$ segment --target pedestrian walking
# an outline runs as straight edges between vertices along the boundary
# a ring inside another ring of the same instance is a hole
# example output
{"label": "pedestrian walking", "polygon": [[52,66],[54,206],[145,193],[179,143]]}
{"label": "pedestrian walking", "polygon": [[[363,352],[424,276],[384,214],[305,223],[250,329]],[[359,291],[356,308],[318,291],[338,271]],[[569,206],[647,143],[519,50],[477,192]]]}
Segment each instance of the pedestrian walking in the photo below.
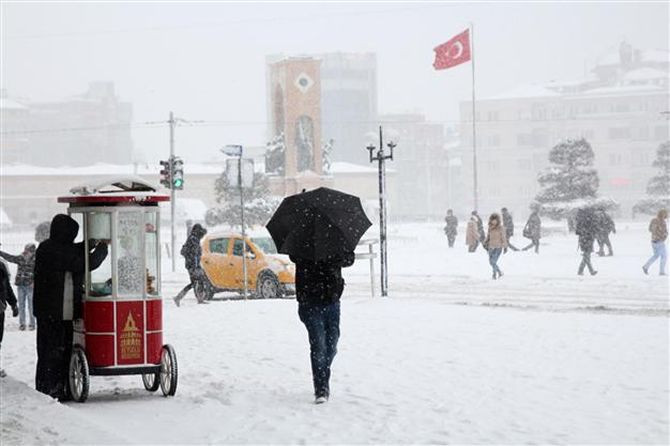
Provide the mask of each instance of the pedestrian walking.
{"label": "pedestrian walking", "polygon": [[371,225],[363,209],[359,198],[339,191],[322,187],[309,192],[305,192],[285,198],[266,226],[270,233],[280,253],[287,254],[296,265],[296,293],[299,319],[306,326],[310,347],[310,358],[316,404],[326,403],[330,396],[330,380],[332,363],[337,352],[337,344],[340,334],[340,301],[345,285],[340,268],[351,266],[355,258],[354,251],[361,237]]}
{"label": "pedestrian walking", "polygon": [[642,268],[644,273],[648,274],[649,267],[660,257],[660,264],[659,275],[666,275],[666,269],[665,271],[667,257],[666,248],[666,242],[668,235],[668,230],[666,221],[668,217],[668,211],[665,209],[661,209],[654,218],[650,221],[649,228],[651,235],[651,239],[653,254],[649,260],[645,264]]}
{"label": "pedestrian walking", "polygon": [[[49,238],[38,245],[36,253],[34,275],[34,312],[37,322],[37,349],[36,386],[37,390],[61,401],[70,399],[67,384],[67,374],[71,353],[73,337],[73,320],[81,317],[81,308],[86,256],[84,243],[73,243],[79,231],[79,224],[68,215],[58,214],[51,221]],[[108,254],[107,242],[90,240],[89,247],[88,269],[92,271],[100,266]]]}
{"label": "pedestrian walking", "polygon": [[475,252],[479,244],[478,220],[476,216],[472,215],[467,224],[466,229],[466,244],[468,247],[468,252]]}
{"label": "pedestrian walking", "polygon": [[[5,311],[8,306],[12,308],[12,317],[17,317],[19,313],[19,309],[17,305],[17,301],[10,283],[10,275],[6,265],[2,262],[0,262],[0,348],[2,343],[4,332]],[[4,378],[6,374],[3,368],[0,366],[0,378]]]}
{"label": "pedestrian walking", "polygon": [[502,218],[502,224],[505,229],[505,233],[507,241],[508,247],[510,249],[513,251],[520,251],[512,244],[510,240],[514,234],[514,225],[513,218],[511,214],[506,207],[501,208]]}
{"label": "pedestrian walking", "polygon": [[201,241],[208,231],[201,225],[196,223],[191,229],[186,241],[182,247],[180,252],[185,260],[185,267],[188,272],[190,281],[174,298],[175,304],[179,307],[181,301],[190,289],[194,288],[194,294],[199,305],[207,302],[205,300],[205,293],[201,292],[205,275],[200,263],[202,254]]}
{"label": "pedestrian walking", "polygon": [[445,219],[446,225],[444,231],[448,239],[448,244],[449,248],[453,248],[454,243],[457,235],[458,220],[456,216],[453,215],[453,210],[448,208],[447,213]]}
{"label": "pedestrian walking", "polygon": [[594,242],[597,230],[598,218],[596,214],[592,208],[585,208],[577,210],[575,225],[575,232],[578,237],[578,245],[582,254],[582,258],[578,270],[578,275],[582,275],[586,266],[591,274],[596,276],[597,272],[593,267],[591,263],[591,254],[594,248]]}
{"label": "pedestrian walking", "polygon": [[608,213],[603,209],[599,209],[597,213],[598,223],[597,227],[596,238],[599,247],[598,256],[604,256],[605,254],[604,248],[608,247],[608,252],[607,256],[613,256],[613,252],[609,234],[612,233],[616,234],[616,229],[614,221]]}
{"label": "pedestrian walking", "polygon": [[310,357],[315,399],[315,403],[320,404],[326,402],[330,395],[330,383],[331,367],[337,351],[337,345],[340,334],[340,299],[343,292],[345,283],[341,273],[341,268],[353,265],[354,261],[354,253],[348,253],[340,257],[333,257],[317,262],[290,256],[291,261],[296,264],[296,288],[299,318],[307,329],[310,347]]}
{"label": "pedestrian walking", "polygon": [[504,275],[498,265],[498,261],[502,253],[506,253],[508,248],[508,244],[506,236],[506,231],[501,222],[501,218],[497,213],[493,213],[489,218],[488,225],[488,231],[483,245],[488,250],[489,258],[489,262],[492,268],[492,276],[494,280]]}
{"label": "pedestrian walking", "polygon": [[484,228],[483,222],[481,218],[476,210],[473,210],[471,214],[473,216],[476,218],[478,239],[480,243],[483,243],[485,239],[486,235]]}
{"label": "pedestrian walking", "polygon": [[536,209],[534,209],[529,217],[525,226],[523,230],[523,236],[531,240],[531,243],[527,246],[523,248],[523,252],[534,247],[535,253],[539,253],[539,241],[541,237],[541,220],[539,216],[539,211]]}
{"label": "pedestrian walking", "polygon": [[19,330],[26,330],[26,322],[28,322],[28,327],[31,331],[35,329],[35,318],[33,314],[33,291],[35,256],[36,248],[34,244],[30,243],[25,245],[23,252],[18,255],[12,255],[4,251],[0,250],[0,256],[9,262],[17,264],[17,273],[15,279],[15,284],[17,288],[19,313]]}

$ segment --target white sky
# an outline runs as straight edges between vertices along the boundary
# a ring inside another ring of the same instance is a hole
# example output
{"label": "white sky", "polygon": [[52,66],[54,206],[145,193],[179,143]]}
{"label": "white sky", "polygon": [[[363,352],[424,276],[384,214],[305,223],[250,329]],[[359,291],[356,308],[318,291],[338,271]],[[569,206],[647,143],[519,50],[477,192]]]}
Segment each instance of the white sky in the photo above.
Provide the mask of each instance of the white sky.
{"label": "white sky", "polygon": [[[119,97],[134,104],[134,122],[165,120],[170,109],[186,119],[228,122],[216,125],[178,128],[176,151],[188,160],[215,158],[219,147],[233,143],[259,145],[265,142],[265,55],[275,53],[295,54],[334,51],[377,52],[379,112],[420,111],[436,122],[458,119],[458,101],[470,98],[470,67],[466,64],[439,73],[432,69],[433,48],[474,22],[478,96],[491,95],[524,83],[581,77],[604,53],[615,51],[623,38],[638,48],[668,48],[668,3],[536,3],[418,4],[344,3],[340,4],[120,3],[2,3],[2,85],[10,96],[41,100],[56,100],[85,91],[90,80],[114,80]],[[167,151],[167,128],[138,128],[134,130],[135,144],[152,163]]]}

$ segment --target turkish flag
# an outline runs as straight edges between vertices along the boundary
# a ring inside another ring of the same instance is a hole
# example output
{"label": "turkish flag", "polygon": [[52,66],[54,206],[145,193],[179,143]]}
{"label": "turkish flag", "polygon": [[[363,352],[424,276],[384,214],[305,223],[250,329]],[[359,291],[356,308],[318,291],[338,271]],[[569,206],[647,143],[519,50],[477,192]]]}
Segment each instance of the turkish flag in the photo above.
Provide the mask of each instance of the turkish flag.
{"label": "turkish flag", "polygon": [[435,54],[435,60],[433,65],[436,70],[440,70],[450,68],[471,60],[471,54],[469,33],[469,29],[466,30],[444,43],[434,48]]}

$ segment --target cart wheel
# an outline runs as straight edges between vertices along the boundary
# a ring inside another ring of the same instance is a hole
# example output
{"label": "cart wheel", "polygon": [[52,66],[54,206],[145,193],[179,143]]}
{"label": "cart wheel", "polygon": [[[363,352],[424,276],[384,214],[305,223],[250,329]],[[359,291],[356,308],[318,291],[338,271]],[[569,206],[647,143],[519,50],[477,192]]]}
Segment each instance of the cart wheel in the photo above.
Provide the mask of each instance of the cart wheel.
{"label": "cart wheel", "polygon": [[160,373],[150,373],[148,374],[142,374],[142,379],[144,386],[147,391],[154,392],[159,388],[160,384]]}
{"label": "cart wheel", "polygon": [[88,363],[84,351],[79,347],[74,347],[70,360],[69,367],[69,372],[68,376],[70,392],[73,400],[79,402],[85,402],[88,396],[90,379]]}
{"label": "cart wheel", "polygon": [[161,369],[159,374],[160,378],[160,386],[164,396],[174,396],[176,392],[178,379],[178,371],[176,355],[174,349],[171,345],[167,344],[163,346],[161,354]]}

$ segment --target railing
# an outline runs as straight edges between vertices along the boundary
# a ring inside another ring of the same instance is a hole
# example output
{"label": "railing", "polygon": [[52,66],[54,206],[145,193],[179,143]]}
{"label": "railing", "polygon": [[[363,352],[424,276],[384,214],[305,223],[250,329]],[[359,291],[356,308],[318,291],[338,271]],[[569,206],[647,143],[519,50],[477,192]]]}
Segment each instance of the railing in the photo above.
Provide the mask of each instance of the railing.
{"label": "railing", "polygon": [[369,260],[370,276],[371,292],[371,296],[374,297],[375,295],[375,283],[374,264],[374,260],[378,254],[374,250],[374,245],[379,243],[379,239],[361,239],[358,244],[359,247],[363,246],[367,246],[368,248],[367,252],[359,252],[355,253],[355,259],[359,259],[363,260],[365,259]]}

